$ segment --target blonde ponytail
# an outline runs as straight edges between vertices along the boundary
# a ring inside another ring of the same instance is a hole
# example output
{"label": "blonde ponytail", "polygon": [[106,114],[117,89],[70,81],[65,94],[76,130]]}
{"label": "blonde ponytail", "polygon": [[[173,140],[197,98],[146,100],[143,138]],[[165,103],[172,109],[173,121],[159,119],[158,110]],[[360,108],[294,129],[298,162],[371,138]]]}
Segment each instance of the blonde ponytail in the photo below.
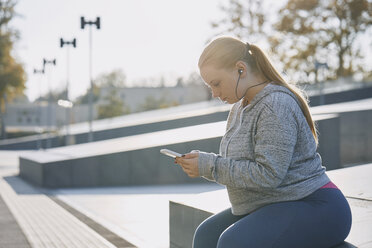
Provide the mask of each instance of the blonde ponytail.
{"label": "blonde ponytail", "polygon": [[280,85],[290,90],[297,98],[301,109],[311,130],[316,143],[318,144],[318,137],[316,127],[311,115],[308,103],[308,100],[305,95],[296,85],[287,83],[273,66],[263,51],[257,46],[252,44],[248,45],[240,40],[230,37],[222,37],[214,40],[205,48],[199,59],[198,65],[200,69],[204,64],[212,64],[220,68],[233,68],[237,61],[245,61],[253,71],[256,70],[264,76],[268,80],[272,81],[273,84]]}
{"label": "blonde ponytail", "polygon": [[271,81],[275,84],[283,86],[290,90],[297,98],[300,104],[301,109],[304,115],[311,130],[315,140],[318,145],[318,137],[316,127],[311,115],[310,110],[308,103],[308,100],[305,95],[299,88],[292,84],[287,83],[274,67],[265,54],[258,46],[250,44],[252,54],[255,58],[257,68],[267,79]]}

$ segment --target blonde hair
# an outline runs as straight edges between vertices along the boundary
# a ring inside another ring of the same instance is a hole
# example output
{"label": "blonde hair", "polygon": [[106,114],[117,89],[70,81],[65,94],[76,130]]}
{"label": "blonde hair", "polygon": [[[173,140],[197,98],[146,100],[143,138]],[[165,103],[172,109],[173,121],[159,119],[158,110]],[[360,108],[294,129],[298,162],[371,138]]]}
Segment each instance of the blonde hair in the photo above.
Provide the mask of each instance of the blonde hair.
{"label": "blonde hair", "polygon": [[217,68],[233,69],[238,61],[246,62],[253,73],[259,73],[263,75],[265,79],[270,81],[274,84],[286,87],[288,89],[295,95],[298,100],[301,109],[313,134],[315,141],[318,145],[318,137],[316,127],[311,115],[308,103],[308,100],[304,94],[296,85],[287,83],[275,68],[262,50],[256,45],[245,43],[238,39],[230,37],[221,37],[214,40],[208,44],[200,56],[198,64],[199,68],[206,64],[215,66]]}

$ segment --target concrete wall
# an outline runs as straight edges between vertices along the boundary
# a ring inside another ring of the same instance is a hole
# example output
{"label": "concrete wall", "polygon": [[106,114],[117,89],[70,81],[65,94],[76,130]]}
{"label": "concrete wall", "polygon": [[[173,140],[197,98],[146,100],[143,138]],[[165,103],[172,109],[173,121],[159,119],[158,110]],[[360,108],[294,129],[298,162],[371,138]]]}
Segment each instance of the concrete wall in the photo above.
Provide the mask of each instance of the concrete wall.
{"label": "concrete wall", "polygon": [[[184,87],[143,87],[119,88],[115,90],[120,98],[124,101],[125,105],[129,106],[131,112],[143,111],[141,106],[146,102],[146,98],[150,97],[157,100],[162,99],[168,103],[176,102],[179,105],[208,100],[210,93],[206,86],[202,84],[198,85],[188,85]],[[101,88],[101,94],[100,99],[104,99],[106,95],[111,94],[111,88]]]}
{"label": "concrete wall", "polygon": [[[106,130],[96,131],[94,133],[94,140],[97,141],[132,135],[147,133],[164,130],[201,124],[227,120],[228,112],[216,112],[214,113],[197,116],[193,116],[171,120],[142,124],[137,125]],[[88,133],[83,133],[75,135],[75,144],[87,143],[88,139]]]}
{"label": "concrete wall", "polygon": [[[340,150],[340,119],[338,115],[331,115],[326,118],[316,121],[315,122],[318,129],[318,139],[319,143],[317,151],[321,154],[323,166],[324,166],[329,170],[337,169],[341,167]],[[318,117],[314,116],[314,120]]]}
{"label": "concrete wall", "polygon": [[341,113],[340,116],[340,157],[340,161],[343,166],[359,164],[363,164],[372,161],[372,110],[367,110],[365,111],[349,112]]}
{"label": "concrete wall", "polygon": [[170,201],[169,204],[169,224],[170,244],[170,248],[190,248],[193,240],[193,236],[197,227],[206,219],[212,215],[212,213],[199,208],[195,208],[181,203]]}
{"label": "concrete wall", "polygon": [[[171,129],[176,128],[220,121],[226,120],[229,112],[216,112],[208,114],[193,116],[175,119],[142,124],[108,129],[93,132],[94,141],[98,141],[139,134]],[[42,134],[44,135],[27,137],[10,140],[0,141],[0,149],[11,150],[38,149],[39,145],[43,148],[49,147],[50,148],[64,146],[66,140],[64,135],[49,134]],[[88,142],[88,133],[84,132],[73,135],[70,135],[73,142],[69,144],[80,144]],[[49,142],[50,146],[47,146],[47,142]]]}
{"label": "concrete wall", "polygon": [[[205,181],[202,179],[191,179],[185,174],[179,166],[174,166],[173,159],[158,153],[163,146],[154,147],[111,154],[100,155],[75,159],[70,159],[66,154],[66,160],[42,163],[29,159],[20,157],[20,176],[26,180],[39,186],[52,188],[61,187],[86,187],[126,185],[168,184],[193,183],[200,183]],[[197,149],[214,152],[218,152],[220,138],[210,138],[212,139],[199,140],[190,142],[167,145],[166,148],[178,151],[189,151]]]}
{"label": "concrete wall", "polygon": [[350,86],[346,85],[349,89],[337,92],[327,92],[323,94],[319,94],[319,92],[313,91],[318,94],[312,95],[310,97],[310,106],[317,106],[325,104],[331,104],[343,102],[353,101],[362,99],[371,98],[372,96],[372,89],[371,82],[366,82],[364,87],[360,85],[360,88],[354,89],[350,89]]}
{"label": "concrete wall", "polygon": [[[201,94],[206,94],[202,89],[196,90],[191,87],[187,88],[175,87],[170,91],[166,88],[149,88],[148,92],[140,88],[131,88],[122,90],[123,97],[127,98],[131,97],[138,98],[137,101],[141,100],[146,95],[150,95],[155,92],[165,92],[164,94],[172,93],[177,93],[176,95],[186,94],[185,98],[191,97],[199,92]],[[355,89],[339,92],[329,93],[324,95],[324,100],[325,104],[329,104],[368,98],[372,98],[372,87],[365,87],[360,89]],[[25,114],[22,115],[22,108],[18,109],[12,109],[9,107],[7,118],[12,119],[12,123],[16,123],[18,116],[22,116],[22,121],[21,125],[37,130],[37,116],[38,106],[27,106]],[[33,140],[29,139],[24,140],[20,139],[16,139],[0,141],[0,149],[20,150],[21,149],[38,149],[37,136],[34,136]],[[65,109],[55,106],[51,108],[54,116],[51,124],[55,127],[59,127],[62,131],[66,128],[61,126],[65,123]],[[83,121],[88,119],[88,106],[83,105],[74,107],[71,111],[71,116],[74,121]],[[114,136],[122,130],[106,130],[104,131],[96,132],[97,140],[108,139],[115,137],[123,137],[121,136]],[[53,143],[52,147],[62,146],[65,145],[65,138],[62,133],[58,135],[52,134]],[[88,134],[86,133],[81,133],[72,138],[74,140],[73,144],[79,144],[87,141]],[[47,113],[47,108],[45,105],[42,109],[41,120],[42,128],[47,128],[47,123],[46,119]],[[310,97],[310,106],[318,106],[320,102],[320,96],[315,95]],[[187,103],[196,100],[194,99],[184,99],[183,103]],[[221,113],[223,117],[228,115],[228,110],[224,113]],[[209,122],[215,121],[215,119],[210,119]],[[26,123],[28,119],[31,123]],[[9,123],[6,125],[15,125]],[[198,98],[200,96],[194,96]],[[47,146],[41,146],[45,148]]]}
{"label": "concrete wall", "polygon": [[[37,185],[45,187],[80,187],[103,186],[126,185],[163,184],[194,183],[206,182],[202,179],[191,179],[177,166],[172,166],[173,160],[159,153],[160,148],[166,148],[181,152],[188,152],[192,150],[198,150],[218,153],[221,136],[202,139],[193,139],[192,141],[168,144],[166,143],[160,146],[155,146],[141,149],[141,148],[126,150],[121,152],[100,154],[99,149],[95,154],[93,142],[89,148],[94,150],[89,155],[82,156],[79,152],[80,157],[76,157],[76,151],[72,150],[70,155],[68,149],[76,149],[78,152],[79,147],[64,148],[64,151],[55,151],[52,149],[43,153],[31,153],[35,158],[31,159],[26,156],[20,158],[20,176],[25,179]],[[324,138],[328,135],[335,136],[339,122],[338,115],[328,115],[321,118],[317,121],[323,140],[319,151],[322,157],[324,164],[329,170],[339,168],[339,143],[337,139],[329,138]],[[172,130],[167,130],[163,135],[169,139],[177,141],[177,137],[170,137]],[[146,139],[151,139],[151,134],[146,138],[134,137],[142,146]],[[125,139],[120,142],[121,143],[109,141],[105,146],[116,145],[121,144],[125,147]],[[41,163],[40,157],[48,158],[49,152],[52,158]],[[192,127],[188,132],[197,132],[199,127]],[[188,135],[187,133],[177,133],[177,136]]]}

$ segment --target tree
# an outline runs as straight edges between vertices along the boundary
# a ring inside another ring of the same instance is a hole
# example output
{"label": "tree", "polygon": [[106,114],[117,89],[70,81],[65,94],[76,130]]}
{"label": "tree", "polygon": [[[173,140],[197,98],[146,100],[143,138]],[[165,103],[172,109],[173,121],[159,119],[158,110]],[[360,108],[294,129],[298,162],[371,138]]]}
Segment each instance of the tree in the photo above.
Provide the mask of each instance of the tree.
{"label": "tree", "polygon": [[205,85],[205,84],[199,73],[195,71],[194,71],[189,74],[187,79],[186,82],[187,85]]}
{"label": "tree", "polygon": [[359,45],[356,41],[359,35],[365,32],[370,28],[372,23],[371,14],[372,12],[371,3],[366,0],[289,0],[285,6],[279,12],[279,20],[275,26],[278,33],[271,38],[271,43],[288,71],[295,73],[302,72],[300,79],[310,81],[316,81],[315,76],[316,74],[314,65],[318,62],[328,64],[328,74],[330,78],[334,78],[351,76],[356,72],[363,72],[362,60],[363,58]]}
{"label": "tree", "polygon": [[168,99],[164,94],[163,96],[157,99],[155,97],[151,96],[147,96],[145,100],[142,105],[141,105],[139,110],[142,111],[153,110],[155,109],[166,108],[174,106],[178,106],[180,104],[176,101],[168,100]]}
{"label": "tree", "polygon": [[274,6],[267,7],[268,4],[273,5],[274,1],[246,0],[230,0],[228,6],[221,8],[226,17],[220,21],[212,24],[214,28],[225,28],[224,33],[232,33],[253,43],[260,39],[266,39],[272,48],[270,52],[275,61],[280,62],[279,67],[284,68],[288,77],[293,80],[301,82],[315,82],[315,62],[328,63],[328,77],[333,78],[352,75],[357,72],[362,74],[366,77],[370,75],[370,65],[363,64],[363,56],[358,39],[362,33],[370,36],[372,7],[371,0],[288,0],[278,12],[279,15],[272,15],[271,11],[275,10]]}
{"label": "tree", "polygon": [[129,107],[125,105],[123,100],[117,95],[117,91],[115,89],[111,89],[111,92],[104,97],[104,104],[99,105],[98,108],[98,119],[110,118],[130,113],[130,111]]}
{"label": "tree", "polygon": [[185,83],[183,78],[182,77],[178,77],[176,81],[178,81],[176,83],[176,87],[184,87]]}
{"label": "tree", "polygon": [[[126,77],[122,70],[120,69],[116,69],[111,72],[107,73],[103,73],[99,75],[95,80],[94,78],[93,91],[93,103],[94,103],[98,102],[100,97],[102,93],[102,89],[108,89],[111,93],[111,89],[121,88],[125,87],[125,83]],[[77,98],[76,103],[77,104],[88,104],[89,102],[89,98],[90,90],[88,89],[86,93],[83,95]]]}
{"label": "tree", "polygon": [[3,117],[3,113],[5,112],[5,101],[10,100],[24,91],[26,78],[25,72],[21,64],[17,62],[14,58],[11,53],[13,48],[13,43],[19,37],[16,31],[12,30],[8,27],[8,23],[12,20],[15,15],[14,9],[16,2],[12,0],[0,0],[0,106],[1,128],[0,130],[3,138],[5,138],[5,129]]}
{"label": "tree", "polygon": [[[75,100],[75,104],[79,105],[80,104],[89,104],[89,99],[90,89],[87,89],[86,93],[85,94],[80,96]],[[100,88],[98,86],[94,85],[93,86],[93,103],[96,103],[99,99],[100,92]]]}
{"label": "tree", "polygon": [[95,85],[96,85],[99,87],[108,87],[121,88],[125,87],[126,76],[125,76],[124,72],[120,69],[116,69],[109,73],[104,73],[98,76],[94,81]]}
{"label": "tree", "polygon": [[[130,113],[130,109],[125,104],[118,94],[118,89],[125,88],[125,83],[126,77],[121,69],[116,69],[111,72],[107,73],[103,73],[98,76],[94,81],[93,92],[93,102],[98,104],[98,119],[109,118],[126,114]],[[89,99],[89,89],[86,94],[82,96],[77,99],[77,103],[82,104],[87,104]]]}
{"label": "tree", "polygon": [[238,0],[229,0],[228,6],[221,6],[220,9],[225,13],[226,17],[221,20],[212,22],[212,27],[216,29],[220,29],[222,31],[218,34],[232,33],[239,38],[247,38],[251,42],[256,42],[262,38],[266,39],[266,35],[264,31],[265,27],[267,23],[267,8],[265,8],[262,0],[248,0],[244,1]]}

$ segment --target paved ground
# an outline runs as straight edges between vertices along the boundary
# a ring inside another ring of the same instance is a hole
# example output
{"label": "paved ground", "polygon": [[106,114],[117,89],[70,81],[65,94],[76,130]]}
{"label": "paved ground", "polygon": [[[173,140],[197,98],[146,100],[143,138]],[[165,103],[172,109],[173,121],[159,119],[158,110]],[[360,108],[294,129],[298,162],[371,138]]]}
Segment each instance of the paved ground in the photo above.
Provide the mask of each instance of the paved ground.
{"label": "paved ground", "polygon": [[[32,186],[18,177],[18,162],[17,157],[20,152],[0,152],[0,196],[5,198],[4,204],[0,204],[0,234],[7,230],[13,235],[2,239],[3,243],[17,240],[19,246],[3,246],[0,242],[0,247],[46,247],[70,247],[140,247],[163,248],[169,247],[169,200],[185,199],[199,193],[222,189],[217,184],[199,185],[182,185],[96,188],[47,190]],[[8,226],[12,226],[11,230]]]}
{"label": "paved ground", "polygon": [[7,206],[1,196],[0,197],[0,247],[13,247],[26,248],[31,247],[29,243],[17,222]]}
{"label": "paved ground", "polygon": [[[0,247],[117,247],[140,247],[163,248],[169,247],[169,200],[182,201],[195,199],[195,194],[219,190],[222,187],[215,184],[124,187],[88,188],[48,190],[32,186],[18,177],[18,162],[17,157],[20,152],[9,151],[0,151]],[[359,247],[372,247],[371,239],[372,231],[372,192],[369,185],[371,185],[372,165],[349,168],[330,172],[331,177],[342,189],[353,209],[353,228],[348,240]]]}

